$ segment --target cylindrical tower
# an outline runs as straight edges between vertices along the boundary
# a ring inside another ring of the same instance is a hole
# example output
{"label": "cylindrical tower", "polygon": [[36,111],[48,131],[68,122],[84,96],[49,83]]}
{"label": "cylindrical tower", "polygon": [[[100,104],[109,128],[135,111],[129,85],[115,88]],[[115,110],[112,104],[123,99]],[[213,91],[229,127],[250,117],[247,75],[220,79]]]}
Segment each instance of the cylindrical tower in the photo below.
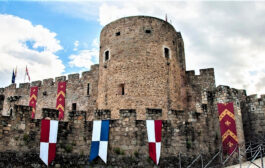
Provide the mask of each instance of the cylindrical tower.
{"label": "cylindrical tower", "polygon": [[167,114],[169,110],[183,110],[182,90],[184,79],[185,63],[185,59],[183,47],[183,41],[179,32],[176,32],[173,26],[167,22],[158,18],[142,16],[133,16],[119,19],[105,26],[101,32],[100,39],[99,71],[98,100],[97,98],[98,109],[110,109],[112,118],[118,118],[120,109],[136,109],[138,119],[145,119],[147,110],[162,111],[161,119],[167,119]]}

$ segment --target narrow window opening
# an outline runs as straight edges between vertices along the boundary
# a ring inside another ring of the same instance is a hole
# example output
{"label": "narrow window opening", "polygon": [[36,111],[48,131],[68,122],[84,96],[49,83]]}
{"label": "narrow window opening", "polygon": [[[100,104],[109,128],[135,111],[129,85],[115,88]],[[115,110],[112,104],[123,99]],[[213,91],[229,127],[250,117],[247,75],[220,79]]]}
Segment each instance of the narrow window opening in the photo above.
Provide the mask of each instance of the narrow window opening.
{"label": "narrow window opening", "polygon": [[122,90],[121,94],[124,95],[125,93],[124,83],[122,86]]}
{"label": "narrow window opening", "polygon": [[120,36],[120,32],[116,32],[116,36]]}
{"label": "narrow window opening", "polygon": [[109,51],[105,51],[105,56],[104,60],[107,61],[109,60]]}
{"label": "narrow window opening", "polygon": [[151,32],[152,31],[148,29],[144,31],[146,32],[144,33],[150,34]]}
{"label": "narrow window opening", "polygon": [[125,84],[120,84],[119,87],[119,94],[121,95],[125,95]]}
{"label": "narrow window opening", "polygon": [[87,94],[89,97],[90,93],[90,83],[88,83],[87,86]]}
{"label": "narrow window opening", "polygon": [[165,58],[169,59],[169,49],[168,48],[164,48],[164,52]]}
{"label": "narrow window opening", "polygon": [[72,103],[72,111],[76,111],[76,103]]}

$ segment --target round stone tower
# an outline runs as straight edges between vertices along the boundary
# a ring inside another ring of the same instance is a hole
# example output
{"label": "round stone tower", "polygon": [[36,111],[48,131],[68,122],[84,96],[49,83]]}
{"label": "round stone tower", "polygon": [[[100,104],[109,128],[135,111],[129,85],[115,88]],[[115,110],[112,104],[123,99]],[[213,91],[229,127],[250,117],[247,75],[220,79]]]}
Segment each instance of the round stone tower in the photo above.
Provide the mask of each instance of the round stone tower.
{"label": "round stone tower", "polygon": [[169,110],[183,110],[184,105],[183,103],[184,91],[185,59],[183,41],[180,33],[176,31],[172,25],[165,21],[157,18],[144,16],[134,16],[119,19],[105,26],[101,32],[100,39],[99,72],[98,97],[97,101],[98,109],[107,109],[111,110],[111,118],[119,118],[119,110],[124,109],[135,109],[137,114],[137,119],[146,119],[146,113],[152,113],[152,111],[156,113],[161,113],[161,119],[167,119],[167,114]]}

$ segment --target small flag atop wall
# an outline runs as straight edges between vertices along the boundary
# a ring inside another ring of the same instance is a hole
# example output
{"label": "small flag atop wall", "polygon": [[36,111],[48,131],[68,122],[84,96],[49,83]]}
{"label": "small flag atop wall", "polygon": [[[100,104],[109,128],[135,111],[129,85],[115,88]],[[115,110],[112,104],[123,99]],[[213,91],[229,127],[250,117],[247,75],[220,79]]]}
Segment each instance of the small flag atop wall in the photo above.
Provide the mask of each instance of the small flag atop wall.
{"label": "small flag atop wall", "polygon": [[17,74],[17,67],[16,67],[15,72],[13,68],[12,79],[12,84],[16,82],[15,81]]}
{"label": "small flag atop wall", "polygon": [[15,78],[16,78],[14,70],[13,69],[12,78],[12,84],[15,83]]}
{"label": "small flag atop wall", "polygon": [[26,76],[28,76],[28,79],[30,83],[30,79],[29,72],[27,66],[26,67],[25,75],[24,79],[24,83],[25,81]]}
{"label": "small flag atop wall", "polygon": [[161,149],[161,142],[162,124],[162,120],[146,120],[147,131],[149,146],[149,155],[152,160],[153,160],[158,166],[160,157]]}
{"label": "small flag atop wall", "polygon": [[40,145],[40,157],[41,159],[47,166],[54,160],[56,152],[57,135],[58,131],[58,121],[54,120],[47,120],[43,119],[41,122],[41,126]]}
{"label": "small flag atop wall", "polygon": [[93,122],[93,127],[92,138],[90,154],[90,161],[94,160],[98,155],[106,164],[107,160],[107,151],[108,147],[109,131],[109,120],[96,120],[94,121]]}

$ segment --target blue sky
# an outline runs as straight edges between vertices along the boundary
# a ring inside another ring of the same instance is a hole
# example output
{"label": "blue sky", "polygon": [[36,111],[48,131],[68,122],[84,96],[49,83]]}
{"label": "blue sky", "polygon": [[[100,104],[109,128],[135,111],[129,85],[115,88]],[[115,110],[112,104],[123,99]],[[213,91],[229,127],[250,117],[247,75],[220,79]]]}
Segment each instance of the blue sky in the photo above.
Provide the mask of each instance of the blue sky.
{"label": "blue sky", "polygon": [[185,53],[187,70],[195,70],[197,74],[201,68],[215,68],[216,85],[228,85],[235,88],[242,89],[246,89],[248,94],[252,94],[256,93],[261,94],[265,94],[265,61],[264,57],[265,53],[265,19],[265,2],[209,2],[201,1],[197,2],[193,1],[184,2],[176,1],[161,1],[163,0],[151,1],[146,0],[138,1],[29,1],[25,2],[21,1],[0,1],[0,87],[8,86],[11,82],[11,76],[13,68],[17,67],[18,70],[17,83],[29,82],[24,77],[26,64],[28,67],[32,81],[64,75],[71,73],[78,73],[89,70],[91,65],[98,63],[99,43],[99,37],[101,29],[107,24],[119,18],[134,15],[146,15],[165,19],[165,15],[167,14],[169,22],[174,26],[176,30],[181,32],[185,45]]}
{"label": "blue sky", "polygon": [[70,67],[68,63],[69,61],[68,55],[77,53],[79,51],[74,51],[74,42],[79,40],[78,50],[90,49],[94,46],[91,46],[94,39],[98,39],[102,27],[97,20],[97,18],[92,19],[89,21],[80,18],[72,17],[64,13],[57,12],[57,11],[50,8],[52,6],[61,3],[49,2],[28,2],[30,1],[25,2],[19,1],[21,2],[12,2],[8,1],[6,2],[1,2],[1,14],[9,14],[17,16],[30,21],[34,25],[42,25],[47,28],[51,31],[57,33],[57,38],[60,42],[64,49],[59,51],[56,53],[61,59],[66,67],[64,73],[68,73],[79,72],[81,68],[75,67]]}

